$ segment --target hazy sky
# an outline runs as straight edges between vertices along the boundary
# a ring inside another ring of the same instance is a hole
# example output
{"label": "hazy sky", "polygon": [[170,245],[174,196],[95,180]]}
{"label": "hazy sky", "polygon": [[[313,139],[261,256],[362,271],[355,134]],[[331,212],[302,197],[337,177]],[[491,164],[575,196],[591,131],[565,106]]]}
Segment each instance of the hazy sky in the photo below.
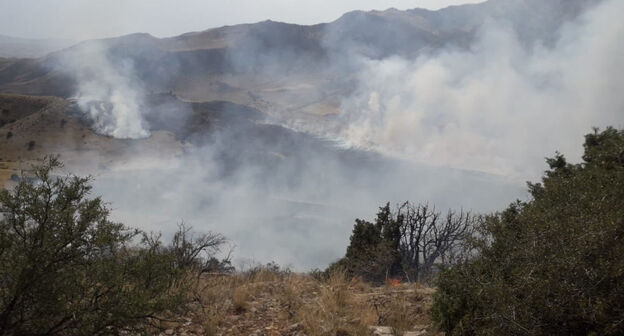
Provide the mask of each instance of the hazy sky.
{"label": "hazy sky", "polygon": [[0,35],[34,38],[60,38],[83,39],[116,36],[136,32],[147,32],[159,37],[177,35],[185,32],[202,30],[225,25],[262,21],[268,19],[292,23],[309,24],[332,21],[347,11],[395,8],[401,9],[420,8],[436,9],[456,4],[482,2],[482,0],[300,0],[230,0],[224,1],[204,0],[6,0],[0,0]]}

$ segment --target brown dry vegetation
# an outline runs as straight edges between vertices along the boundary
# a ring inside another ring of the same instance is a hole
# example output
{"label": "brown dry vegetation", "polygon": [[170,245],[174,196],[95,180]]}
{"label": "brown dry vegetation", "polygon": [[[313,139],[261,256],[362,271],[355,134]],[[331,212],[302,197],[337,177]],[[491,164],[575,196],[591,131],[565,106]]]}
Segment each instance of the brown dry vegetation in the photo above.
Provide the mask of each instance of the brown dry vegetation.
{"label": "brown dry vegetation", "polygon": [[230,275],[213,274],[202,277],[195,292],[195,308],[178,323],[165,323],[163,334],[170,335],[310,335],[374,335],[371,326],[387,326],[393,329],[395,335],[402,335],[407,331],[412,331],[411,335],[437,335],[429,318],[429,311],[433,290],[417,284],[402,284],[398,286],[373,287],[357,279],[347,278],[344,273],[338,272],[323,280],[318,280],[309,275],[265,270],[259,272]]}

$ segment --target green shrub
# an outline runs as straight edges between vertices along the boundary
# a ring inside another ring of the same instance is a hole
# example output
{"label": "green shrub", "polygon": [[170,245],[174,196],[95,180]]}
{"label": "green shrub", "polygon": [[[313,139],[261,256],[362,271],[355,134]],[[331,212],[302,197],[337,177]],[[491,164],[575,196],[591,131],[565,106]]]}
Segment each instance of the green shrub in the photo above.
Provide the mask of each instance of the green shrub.
{"label": "green shrub", "polygon": [[222,244],[222,239],[210,240],[216,244],[197,246],[195,242],[206,241],[204,235],[198,240],[190,239],[188,231],[182,228],[172,246],[163,245],[159,236],[132,230],[108,219],[109,211],[100,198],[87,198],[91,190],[89,178],[73,177],[53,177],[52,170],[61,167],[57,158],[47,158],[43,165],[34,168],[34,179],[23,178],[13,190],[0,190],[0,335],[93,335],[118,334],[123,331],[149,332],[151,326],[157,327],[160,320],[186,307],[189,302],[194,272],[202,253],[210,254]]}
{"label": "green shrub", "polygon": [[358,276],[369,282],[382,283],[389,277],[400,276],[402,273],[398,248],[399,236],[398,227],[398,223],[391,212],[389,203],[380,208],[374,223],[359,219],[356,219],[350,239],[350,243],[346,252],[345,257],[331,264],[328,268],[325,273],[330,274],[340,271],[346,272],[349,276]]}
{"label": "green shrub", "polygon": [[586,136],[582,164],[569,164],[561,154],[547,160],[550,167],[539,184],[528,184],[532,199],[526,202],[516,202],[503,212],[489,216],[474,237],[473,246],[476,257],[466,259],[441,274],[432,310],[433,317],[448,335],[624,335],[624,202],[624,132],[609,128],[602,132],[597,131]]}

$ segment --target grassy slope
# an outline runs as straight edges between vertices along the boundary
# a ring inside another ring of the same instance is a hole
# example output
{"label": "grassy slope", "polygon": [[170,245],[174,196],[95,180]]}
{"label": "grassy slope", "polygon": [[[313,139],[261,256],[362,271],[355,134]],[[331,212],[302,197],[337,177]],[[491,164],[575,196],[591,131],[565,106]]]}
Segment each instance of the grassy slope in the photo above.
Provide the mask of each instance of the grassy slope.
{"label": "grassy slope", "polygon": [[433,289],[416,284],[402,284],[398,286],[373,287],[356,279],[350,279],[339,273],[326,280],[319,281],[308,275],[262,271],[255,274],[217,275],[209,275],[203,278],[197,292],[197,307],[186,316],[181,317],[179,323],[173,322],[163,323],[166,334],[187,335],[366,335],[372,335],[371,326],[386,326],[394,329],[397,336],[409,331],[415,332],[410,335],[438,335],[429,318],[429,311]]}

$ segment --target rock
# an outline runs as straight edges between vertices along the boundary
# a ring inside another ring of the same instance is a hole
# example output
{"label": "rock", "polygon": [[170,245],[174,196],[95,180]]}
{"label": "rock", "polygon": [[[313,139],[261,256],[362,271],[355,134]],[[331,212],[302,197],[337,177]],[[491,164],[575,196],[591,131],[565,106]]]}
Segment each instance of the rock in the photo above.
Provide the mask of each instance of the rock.
{"label": "rock", "polygon": [[430,325],[425,325],[417,324],[412,327],[413,330],[418,331],[427,329],[429,326]]}
{"label": "rock", "polygon": [[248,336],[261,336],[266,335],[261,331],[263,330],[257,329],[254,332]]}
{"label": "rock", "polygon": [[295,332],[303,329],[303,327],[300,323],[296,323],[291,325],[286,329],[287,334],[288,333],[293,333]]}
{"label": "rock", "polygon": [[414,330],[405,333],[404,336],[418,336],[425,335],[427,334],[427,330],[429,327],[429,325],[414,325],[412,329]]}
{"label": "rock", "polygon": [[173,330],[175,329],[166,329],[164,333],[166,334],[164,335],[173,335],[175,331]]}
{"label": "rock", "polygon": [[384,326],[369,326],[374,336],[394,336],[392,327]]}
{"label": "rock", "polygon": [[404,333],[403,336],[419,336],[426,335],[426,330],[421,330],[419,331],[409,331]]}

